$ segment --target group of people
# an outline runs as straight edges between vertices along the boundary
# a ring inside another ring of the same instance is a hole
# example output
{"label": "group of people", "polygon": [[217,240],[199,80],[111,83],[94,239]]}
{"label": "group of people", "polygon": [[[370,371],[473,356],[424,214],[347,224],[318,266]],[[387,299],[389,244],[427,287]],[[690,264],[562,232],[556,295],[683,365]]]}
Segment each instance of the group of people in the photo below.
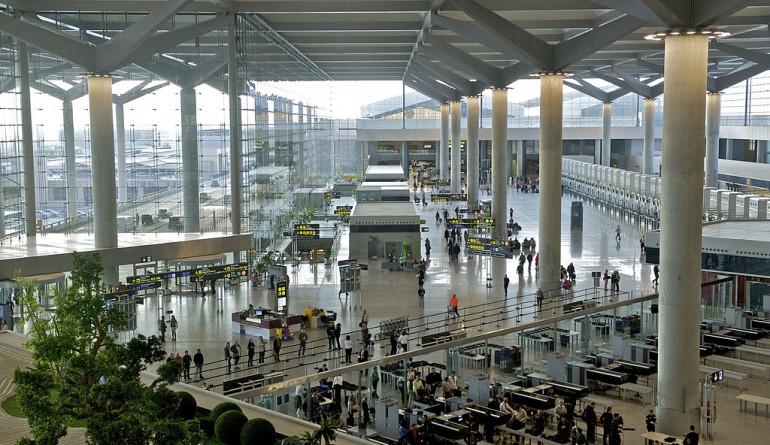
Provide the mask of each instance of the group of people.
{"label": "group of people", "polygon": [[525,177],[516,177],[513,181],[515,188],[517,192],[521,191],[525,193],[529,193],[530,191],[534,193],[538,193],[538,188],[539,180],[536,178],[532,179]]}
{"label": "group of people", "polygon": [[610,284],[610,292],[619,292],[619,283],[621,278],[619,273],[616,269],[611,275],[606,268],[603,275],[604,285],[604,289],[606,292],[608,284]]}
{"label": "group of people", "polygon": [[177,338],[178,321],[173,314],[167,324],[164,316],[162,315],[158,322],[158,328],[160,332],[160,336],[161,342],[165,342],[165,336],[168,328],[170,327],[172,336],[171,340],[176,342]]}
{"label": "group of people", "polygon": [[165,362],[169,362],[175,360],[182,363],[183,367],[183,377],[185,381],[192,380],[191,371],[191,367],[194,363],[195,367],[196,381],[203,381],[203,373],[204,357],[200,349],[197,349],[196,353],[192,357],[187,349],[184,351],[184,355],[170,353]]}

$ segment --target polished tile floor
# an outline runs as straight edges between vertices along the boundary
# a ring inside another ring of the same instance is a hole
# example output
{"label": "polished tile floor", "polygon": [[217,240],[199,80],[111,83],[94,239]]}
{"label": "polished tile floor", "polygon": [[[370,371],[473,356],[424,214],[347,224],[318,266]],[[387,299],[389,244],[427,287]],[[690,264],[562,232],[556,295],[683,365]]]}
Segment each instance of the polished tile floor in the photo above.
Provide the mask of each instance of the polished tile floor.
{"label": "polished tile floor", "polygon": [[[425,284],[426,292],[424,308],[418,304],[416,279],[414,273],[381,271],[378,263],[370,262],[370,270],[362,272],[362,291],[349,296],[339,295],[339,277],[336,267],[312,266],[307,263],[289,267],[291,280],[289,305],[291,313],[303,313],[308,305],[336,311],[344,332],[357,332],[363,306],[368,312],[371,326],[377,326],[381,321],[400,316],[413,318],[434,314],[445,314],[449,296],[455,292],[460,300],[460,308],[503,299],[502,280],[497,280],[487,289],[486,282],[490,268],[489,259],[461,256],[458,261],[450,261],[444,248],[443,229],[434,224],[434,213],[445,205],[430,204],[419,210],[431,229],[427,234],[433,247]],[[199,347],[213,369],[206,368],[206,378],[211,383],[221,382],[224,343],[236,339],[245,347],[249,337],[231,332],[231,313],[245,309],[250,303],[258,307],[274,306],[273,292],[264,288],[252,289],[247,282],[225,289],[221,283],[216,297],[209,295],[205,298],[188,293],[149,297],[139,308],[136,331],[122,334],[123,338],[136,334],[156,334],[158,316],[171,310],[179,321],[178,341],[165,343],[169,352],[195,351]],[[584,230],[569,231],[570,196],[562,196],[562,264],[574,263],[577,274],[576,292],[591,289],[590,271],[618,270],[621,275],[621,290],[634,294],[652,294],[652,267],[644,263],[638,243],[642,232],[588,205],[584,206]],[[770,429],[770,420],[762,415],[738,412],[737,389],[719,389],[720,414],[713,443],[726,444],[736,443],[755,444],[766,443],[766,434]],[[331,370],[341,365],[339,353],[326,353],[325,333],[319,329],[308,329],[310,340],[318,339],[317,348],[307,350],[318,355],[296,361],[293,344],[286,347],[288,361],[272,365],[268,354],[266,369],[285,370],[290,377],[312,372],[323,361]],[[521,193],[509,188],[508,207],[514,207],[516,220],[522,227],[517,238],[538,236],[538,195]],[[534,304],[534,293],[537,288],[534,269],[521,275],[515,274],[515,262],[508,260],[505,267],[510,280],[509,294],[516,297],[518,304]],[[615,409],[623,414],[627,426],[636,430],[626,432],[626,444],[643,443],[638,434],[644,431],[644,417],[650,407],[616,400]],[[767,382],[750,378],[749,392],[768,397],[770,392]],[[343,234],[338,259],[347,259],[347,237]],[[623,235],[621,243],[615,243],[614,230],[620,223]],[[385,352],[377,348],[375,358]],[[444,357],[430,357],[429,360],[439,361]],[[504,380],[492,372],[492,379]],[[460,367],[460,376],[469,371]],[[682,424],[681,433],[688,428]]]}

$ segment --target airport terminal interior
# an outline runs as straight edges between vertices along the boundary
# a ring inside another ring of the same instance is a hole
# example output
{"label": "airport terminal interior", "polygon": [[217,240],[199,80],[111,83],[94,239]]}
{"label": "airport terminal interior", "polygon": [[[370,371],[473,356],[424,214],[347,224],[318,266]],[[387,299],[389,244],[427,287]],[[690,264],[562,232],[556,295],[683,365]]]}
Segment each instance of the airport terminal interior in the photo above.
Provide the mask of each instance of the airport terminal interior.
{"label": "airport terminal interior", "polygon": [[[32,326],[20,300],[23,281],[37,283],[35,311],[52,318],[57,311],[51,293],[71,285],[72,251],[100,253],[105,307],[119,307],[129,322],[114,337],[121,343],[140,335],[160,335],[171,359],[200,352],[205,360],[171,388],[191,393],[203,409],[227,400],[238,403],[248,417],[269,419],[281,436],[300,435],[329,417],[337,431],[336,444],[431,444],[594,443],[625,444],[694,443],[690,425],[704,444],[763,443],[770,428],[770,91],[770,1],[614,0],[483,1],[465,0],[147,0],[0,0],[0,402],[15,396],[14,370],[34,364],[24,344]],[[31,432],[26,420],[0,410],[0,445],[14,443]],[[72,427],[60,443],[86,443],[86,429]],[[248,344],[264,339],[264,357],[248,357]],[[141,378],[151,382],[163,360],[150,366]],[[590,427],[607,409],[618,417]]]}

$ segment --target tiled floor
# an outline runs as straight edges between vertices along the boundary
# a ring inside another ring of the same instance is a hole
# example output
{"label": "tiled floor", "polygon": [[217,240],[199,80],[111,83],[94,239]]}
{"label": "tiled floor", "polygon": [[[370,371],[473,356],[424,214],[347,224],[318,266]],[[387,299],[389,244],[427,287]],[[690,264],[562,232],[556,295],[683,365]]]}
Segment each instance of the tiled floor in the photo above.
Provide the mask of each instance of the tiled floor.
{"label": "tiled floor", "polygon": [[[304,263],[297,267],[290,266],[290,312],[302,314],[307,306],[314,306],[336,311],[344,332],[358,330],[362,307],[366,308],[370,318],[370,326],[377,326],[380,321],[400,316],[413,318],[431,314],[445,314],[449,296],[455,292],[460,299],[460,308],[503,299],[502,280],[494,281],[491,290],[485,286],[490,266],[487,259],[461,256],[458,262],[450,262],[443,246],[443,230],[435,226],[433,214],[444,205],[430,204],[420,209],[430,228],[429,236],[433,248],[425,284],[426,290],[425,307],[418,306],[416,277],[411,272],[382,272],[377,263],[362,273],[362,292],[338,298],[339,278],[336,267],[314,266]],[[221,366],[222,350],[226,341],[237,339],[245,347],[247,336],[231,333],[231,313],[245,309],[249,303],[269,308],[273,303],[272,293],[264,288],[253,289],[244,283],[228,289],[219,289],[218,297],[178,294],[147,298],[138,313],[138,328],[134,333],[155,334],[159,313],[172,310],[179,322],[178,341],[165,343],[170,352],[201,349],[208,363],[217,362],[211,366]],[[651,292],[652,267],[643,263],[639,249],[640,230],[622,223],[623,237],[621,244],[614,241],[614,230],[619,222],[589,206],[584,206],[584,230],[569,231],[569,196],[562,197],[562,264],[574,263],[577,273],[576,292],[592,288],[591,271],[618,270],[621,274],[621,290],[638,294]],[[714,443],[766,444],[766,434],[770,429],[770,420],[762,415],[738,412],[737,390],[725,388],[718,391],[719,412]],[[508,203],[515,211],[515,218],[522,227],[517,238],[538,237],[538,195],[519,193],[510,188]],[[293,345],[287,348],[289,361],[266,367],[286,370],[290,376],[314,372],[312,360],[324,360],[332,370],[339,365],[338,355],[326,353],[325,332],[310,328],[310,338],[320,340],[316,357],[303,359],[304,367],[293,356]],[[509,294],[517,303],[534,304],[533,294],[537,288],[534,269],[520,276],[515,273],[515,262],[507,260],[504,267],[511,280]],[[641,444],[644,416],[650,407],[616,400],[615,409],[623,414],[627,427],[636,429],[626,432],[625,444]],[[770,397],[770,388],[766,382],[750,378],[749,392]],[[347,259],[347,241],[344,234],[338,259]],[[223,372],[209,369],[206,377],[215,382],[211,376]],[[492,380],[505,378],[492,372]],[[461,377],[468,370],[459,368]],[[432,357],[436,362],[444,357]],[[681,433],[688,427],[682,424]],[[375,356],[384,352],[378,349]]]}

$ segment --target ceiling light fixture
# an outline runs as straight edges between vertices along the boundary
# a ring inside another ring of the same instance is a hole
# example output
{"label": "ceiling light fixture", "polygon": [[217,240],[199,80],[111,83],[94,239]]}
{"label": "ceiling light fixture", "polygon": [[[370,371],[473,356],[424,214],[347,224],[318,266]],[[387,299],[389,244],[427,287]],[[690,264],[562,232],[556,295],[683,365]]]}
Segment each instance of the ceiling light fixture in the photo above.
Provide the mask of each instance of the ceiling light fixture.
{"label": "ceiling light fixture", "polygon": [[646,40],[659,41],[663,40],[669,36],[678,36],[683,34],[692,35],[699,34],[707,36],[709,39],[713,39],[729,37],[731,33],[727,31],[714,29],[702,28],[675,28],[664,31],[649,34],[644,37]]}

